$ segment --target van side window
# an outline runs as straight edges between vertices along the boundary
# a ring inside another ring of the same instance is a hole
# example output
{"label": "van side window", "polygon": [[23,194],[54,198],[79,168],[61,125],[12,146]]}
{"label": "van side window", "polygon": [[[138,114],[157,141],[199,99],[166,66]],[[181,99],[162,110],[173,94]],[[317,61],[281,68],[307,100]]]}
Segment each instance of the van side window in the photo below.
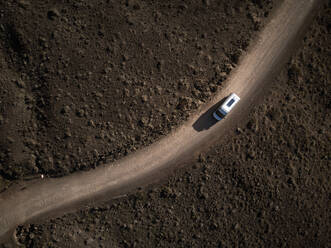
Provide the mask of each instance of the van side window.
{"label": "van side window", "polygon": [[227,104],[228,108],[229,107],[236,101],[233,99],[231,99]]}

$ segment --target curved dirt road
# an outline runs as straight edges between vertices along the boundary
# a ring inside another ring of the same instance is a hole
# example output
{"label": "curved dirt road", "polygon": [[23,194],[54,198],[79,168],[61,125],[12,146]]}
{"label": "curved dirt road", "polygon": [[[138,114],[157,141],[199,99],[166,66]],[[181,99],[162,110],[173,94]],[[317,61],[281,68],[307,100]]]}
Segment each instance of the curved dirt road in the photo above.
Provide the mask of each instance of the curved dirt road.
{"label": "curved dirt road", "polygon": [[[29,183],[24,187],[13,187],[0,195],[0,239],[4,240],[19,224],[25,223],[47,215],[63,214],[65,211],[97,197],[103,199],[113,199],[129,192],[137,187],[149,184],[157,180],[181,163],[186,158],[196,151],[218,139],[232,128],[237,121],[243,120],[247,117],[250,106],[259,94],[262,88],[268,84],[272,75],[284,64],[300,35],[309,21],[314,8],[321,0],[285,0],[283,4],[279,7],[270,22],[257,38],[255,44],[244,57],[237,68],[231,75],[224,89],[209,103],[205,105],[188,121],[181,127],[154,144],[123,159],[112,164],[100,167],[92,171],[79,173],[66,177],[55,179],[39,180]],[[216,124],[210,115],[217,103],[231,92],[235,92],[240,96],[241,100],[231,115]]]}

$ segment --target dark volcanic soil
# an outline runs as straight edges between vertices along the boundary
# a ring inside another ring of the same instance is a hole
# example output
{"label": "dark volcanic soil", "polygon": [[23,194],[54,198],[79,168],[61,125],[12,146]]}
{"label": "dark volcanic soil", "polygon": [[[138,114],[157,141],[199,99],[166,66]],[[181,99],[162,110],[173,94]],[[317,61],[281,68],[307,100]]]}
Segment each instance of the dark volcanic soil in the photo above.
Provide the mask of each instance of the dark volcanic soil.
{"label": "dark volcanic soil", "polygon": [[188,115],[217,90],[236,63],[242,51],[246,49],[254,32],[258,31],[274,6],[273,1],[163,1],[111,1],[107,0],[77,1],[12,0],[0,2],[0,147],[0,184],[19,178],[27,179],[42,174],[49,176],[61,176],[77,170],[91,169],[103,162],[117,159],[154,141],[180,124]]}
{"label": "dark volcanic soil", "polygon": [[228,247],[329,247],[331,242],[330,231],[330,159],[331,155],[330,136],[330,75],[331,61],[330,12],[331,2],[322,7],[303,41],[302,46],[277,78],[272,89],[268,93],[263,104],[255,108],[246,124],[233,133],[228,135],[207,153],[201,154],[198,161],[181,170],[164,184],[100,206],[87,209],[39,224],[25,226],[18,228],[18,238],[28,247]]}

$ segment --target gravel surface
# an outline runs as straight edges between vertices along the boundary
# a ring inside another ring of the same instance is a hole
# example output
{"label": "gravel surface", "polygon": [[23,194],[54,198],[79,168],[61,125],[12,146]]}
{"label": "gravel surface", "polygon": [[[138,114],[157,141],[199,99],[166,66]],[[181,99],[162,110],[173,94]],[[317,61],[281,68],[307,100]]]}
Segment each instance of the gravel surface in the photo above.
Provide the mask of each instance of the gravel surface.
{"label": "gravel surface", "polygon": [[320,8],[319,12],[296,53],[276,79],[273,88],[266,92],[263,104],[255,107],[246,123],[234,132],[229,134],[209,151],[201,154],[198,160],[180,170],[171,178],[162,184],[145,191],[140,191],[125,198],[89,208],[55,219],[48,220],[43,223],[22,226],[17,229],[18,239],[28,247],[218,247],[328,247],[331,242],[330,233],[330,160],[330,72],[330,11],[331,3],[325,4]]}

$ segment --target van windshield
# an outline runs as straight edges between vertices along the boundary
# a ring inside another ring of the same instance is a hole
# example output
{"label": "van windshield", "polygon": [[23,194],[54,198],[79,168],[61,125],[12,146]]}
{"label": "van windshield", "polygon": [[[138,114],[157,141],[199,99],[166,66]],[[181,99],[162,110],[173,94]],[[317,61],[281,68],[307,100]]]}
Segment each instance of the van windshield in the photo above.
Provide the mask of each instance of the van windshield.
{"label": "van windshield", "polygon": [[227,104],[228,107],[232,107],[230,106],[236,101],[233,99],[231,99]]}
{"label": "van windshield", "polygon": [[222,118],[226,115],[222,113],[222,111],[221,113],[219,109],[217,109],[216,114],[220,117]]}

